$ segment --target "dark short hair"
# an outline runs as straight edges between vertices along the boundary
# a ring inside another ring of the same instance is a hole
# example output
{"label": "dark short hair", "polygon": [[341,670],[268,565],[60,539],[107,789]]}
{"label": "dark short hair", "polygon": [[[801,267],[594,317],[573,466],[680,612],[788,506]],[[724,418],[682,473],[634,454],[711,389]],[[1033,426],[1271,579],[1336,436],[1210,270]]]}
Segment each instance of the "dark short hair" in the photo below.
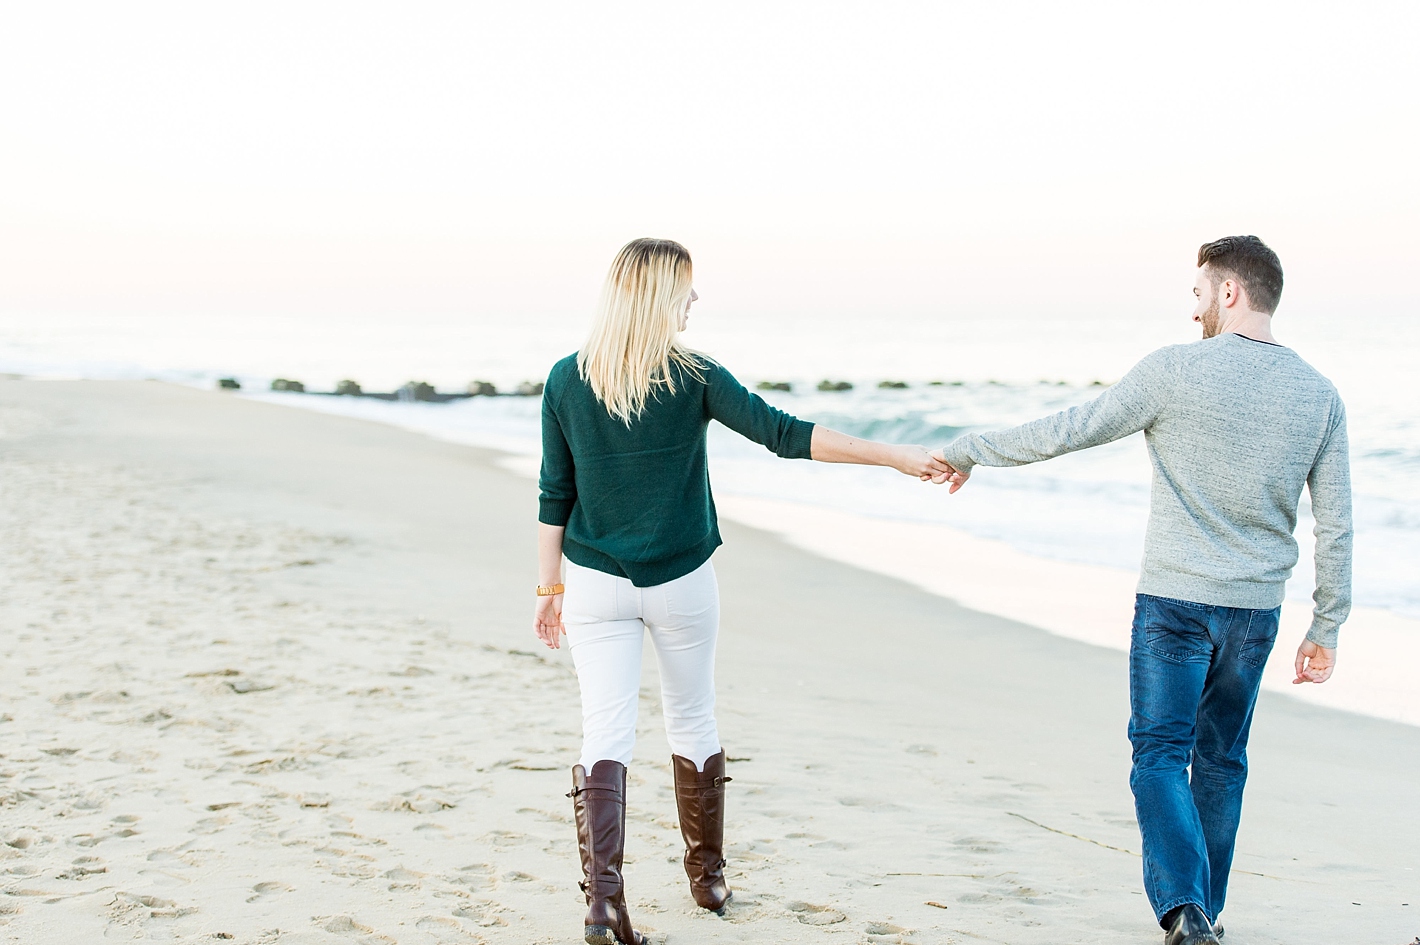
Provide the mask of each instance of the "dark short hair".
{"label": "dark short hair", "polygon": [[1210,265],[1214,286],[1226,275],[1235,278],[1245,291],[1249,305],[1255,310],[1272,314],[1278,306],[1284,283],[1282,266],[1276,253],[1256,235],[1225,237],[1202,245],[1198,252],[1198,266]]}

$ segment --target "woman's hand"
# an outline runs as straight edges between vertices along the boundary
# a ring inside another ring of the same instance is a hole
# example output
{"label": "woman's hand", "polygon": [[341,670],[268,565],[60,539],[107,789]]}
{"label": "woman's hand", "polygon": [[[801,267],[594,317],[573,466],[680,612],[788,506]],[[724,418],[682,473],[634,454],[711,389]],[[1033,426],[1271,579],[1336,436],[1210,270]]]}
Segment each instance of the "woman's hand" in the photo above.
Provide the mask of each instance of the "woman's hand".
{"label": "woman's hand", "polygon": [[563,594],[537,598],[534,623],[537,636],[550,649],[560,649],[560,637],[564,630],[561,620]]}

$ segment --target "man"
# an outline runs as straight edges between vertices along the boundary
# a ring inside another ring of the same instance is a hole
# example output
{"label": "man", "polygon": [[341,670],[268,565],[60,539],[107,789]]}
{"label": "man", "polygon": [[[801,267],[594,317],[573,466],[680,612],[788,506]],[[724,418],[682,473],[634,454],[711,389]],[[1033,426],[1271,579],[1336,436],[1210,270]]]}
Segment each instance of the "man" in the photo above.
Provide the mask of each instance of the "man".
{"label": "man", "polygon": [[1154,351],[1102,396],[1089,403],[1012,429],[962,437],[935,454],[955,469],[951,492],[965,484],[974,465],[1013,466],[1040,461],[1144,431],[1153,470],[1151,510],[1135,609],[1130,655],[1132,786],[1142,838],[1144,887],[1170,945],[1216,943],[1223,930],[1212,926],[1224,904],[1247,770],[1246,744],[1264,665],[1275,641],[1285,584],[1299,556],[1293,535],[1301,489],[1307,485],[1316,526],[1314,618],[1295,660],[1296,683],[1324,683],[1334,668],[1338,629],[1350,610],[1352,530],[1347,438],[1343,402],[1329,381],[1272,336],[1271,323],[1284,283],[1278,256],[1255,236],[1227,237],[1200,247],[1194,292],[1204,341]]}

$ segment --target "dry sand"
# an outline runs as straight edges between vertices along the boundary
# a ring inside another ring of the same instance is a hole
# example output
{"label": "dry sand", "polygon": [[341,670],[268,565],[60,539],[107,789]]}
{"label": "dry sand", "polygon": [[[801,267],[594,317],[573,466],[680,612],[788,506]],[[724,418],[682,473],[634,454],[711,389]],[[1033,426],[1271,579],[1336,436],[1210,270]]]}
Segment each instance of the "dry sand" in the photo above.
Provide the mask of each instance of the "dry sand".
{"label": "dry sand", "polygon": [[[565,653],[536,652],[529,625],[536,490],[488,453],[370,424],[151,383],[0,381],[0,939],[28,945],[125,940],[315,943],[578,942],[582,911],[567,785],[578,742],[576,685]],[[729,859],[736,900],[723,919],[694,910],[684,885],[652,661],[647,661],[641,741],[632,774],[628,877],[633,913],[655,942],[1158,942],[1140,888],[1137,832],[1127,787],[1126,684],[1123,654],[961,607],[912,585],[808,554],[767,533],[728,523],[716,564],[724,597],[719,714],[731,764]],[[1254,733],[1253,769],[1227,921],[1229,943],[1409,943],[1420,930],[1420,729],[1263,694]]]}

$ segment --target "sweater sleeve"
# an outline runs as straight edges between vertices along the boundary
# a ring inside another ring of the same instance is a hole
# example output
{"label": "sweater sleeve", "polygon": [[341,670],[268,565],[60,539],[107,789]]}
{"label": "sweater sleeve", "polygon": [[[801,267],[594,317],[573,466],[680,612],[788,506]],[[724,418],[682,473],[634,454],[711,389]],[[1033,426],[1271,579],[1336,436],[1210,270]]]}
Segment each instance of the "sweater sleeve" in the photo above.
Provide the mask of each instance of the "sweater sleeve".
{"label": "sweater sleeve", "polygon": [[1046,460],[1071,452],[1108,443],[1140,431],[1152,424],[1167,403],[1177,371],[1177,357],[1167,347],[1148,356],[1128,372],[1123,379],[1091,402],[1010,429],[963,436],[942,449],[947,462],[964,472],[975,465],[1000,466],[1018,466]]}
{"label": "sweater sleeve", "polygon": [[577,497],[573,456],[555,409],[559,389],[555,385],[554,378],[550,376],[544,391],[541,414],[542,458],[540,475],[539,522],[555,526],[566,526]]}
{"label": "sweater sleeve", "polygon": [[813,424],[772,407],[737,381],[729,371],[717,363],[707,362],[705,368],[707,409],[711,417],[737,433],[764,446],[782,458],[810,459]]}
{"label": "sweater sleeve", "polygon": [[1307,480],[1315,528],[1315,568],[1314,617],[1306,639],[1326,648],[1336,648],[1339,628],[1349,615],[1351,604],[1353,526],[1348,441],[1344,408],[1338,396],[1331,429]]}

